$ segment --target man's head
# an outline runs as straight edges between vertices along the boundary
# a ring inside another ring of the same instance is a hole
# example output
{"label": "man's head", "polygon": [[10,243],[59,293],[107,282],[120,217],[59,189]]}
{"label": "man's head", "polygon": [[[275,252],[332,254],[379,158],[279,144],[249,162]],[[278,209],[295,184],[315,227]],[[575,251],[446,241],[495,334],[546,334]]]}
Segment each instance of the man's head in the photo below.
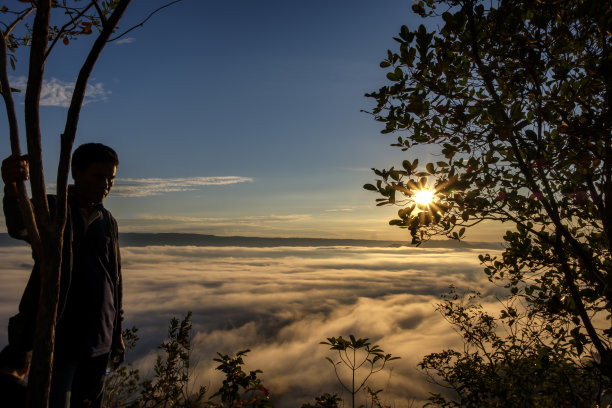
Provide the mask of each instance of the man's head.
{"label": "man's head", "polygon": [[101,203],[109,192],[113,184],[117,167],[119,163],[118,157],[115,151],[109,147],[99,143],[88,143],[80,146],[74,151],[72,158],[72,173],[78,197],[88,204]]}
{"label": "man's head", "polygon": [[0,353],[0,371],[12,374],[22,379],[24,379],[28,372],[31,361],[31,351],[24,351],[8,344]]}

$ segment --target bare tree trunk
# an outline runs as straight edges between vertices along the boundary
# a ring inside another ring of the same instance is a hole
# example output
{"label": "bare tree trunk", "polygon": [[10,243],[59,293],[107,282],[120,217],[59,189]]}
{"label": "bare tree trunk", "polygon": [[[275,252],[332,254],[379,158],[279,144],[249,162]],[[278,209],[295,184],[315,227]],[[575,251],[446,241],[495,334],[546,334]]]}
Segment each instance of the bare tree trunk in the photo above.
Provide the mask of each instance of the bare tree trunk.
{"label": "bare tree trunk", "polygon": [[41,273],[40,292],[36,322],[33,355],[28,388],[28,399],[27,406],[31,408],[44,408],[48,406],[53,355],[55,322],[59,292],[59,266],[61,262],[61,243],[57,239],[58,235],[50,221],[49,209],[46,194],[42,161],[39,103],[44,73],[44,58],[48,42],[51,0],[40,0],[38,4],[33,27],[28,77],[25,99],[25,118],[26,134],[31,174],[31,186],[35,217],[42,243],[40,252],[36,254]]}
{"label": "bare tree trunk", "polygon": [[28,385],[28,397],[27,408],[47,408],[49,400],[54,347],[55,341],[55,322],[57,314],[57,308],[59,297],[59,286],[61,255],[61,243],[49,236],[44,232],[53,234],[53,231],[44,231],[43,236],[43,258],[38,260],[41,274],[41,288],[37,313],[36,322],[33,354]]}

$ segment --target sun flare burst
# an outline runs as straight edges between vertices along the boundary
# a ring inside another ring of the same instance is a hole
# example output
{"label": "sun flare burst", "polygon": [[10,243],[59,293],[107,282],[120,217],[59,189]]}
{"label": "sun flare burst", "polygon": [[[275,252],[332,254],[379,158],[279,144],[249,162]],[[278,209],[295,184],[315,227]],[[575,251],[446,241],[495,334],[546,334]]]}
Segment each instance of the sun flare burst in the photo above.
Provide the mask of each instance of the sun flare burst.
{"label": "sun flare burst", "polygon": [[427,206],[431,204],[432,204],[434,196],[434,191],[427,189],[422,189],[424,190],[420,190],[415,193],[413,198],[416,203],[420,205]]}

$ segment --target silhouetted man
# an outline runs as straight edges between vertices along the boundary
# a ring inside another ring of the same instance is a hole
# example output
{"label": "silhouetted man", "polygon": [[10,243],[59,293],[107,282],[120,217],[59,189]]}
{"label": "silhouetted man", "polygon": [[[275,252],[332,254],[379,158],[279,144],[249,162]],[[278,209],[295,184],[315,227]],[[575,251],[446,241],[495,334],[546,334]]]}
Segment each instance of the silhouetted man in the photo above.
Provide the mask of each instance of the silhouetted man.
{"label": "silhouetted man", "polygon": [[[113,149],[98,143],[88,143],[77,148],[72,155],[72,174],[74,181],[68,192],[68,214],[64,237],[54,359],[50,403],[51,408],[100,407],[104,377],[110,358],[118,365],[125,359],[125,349],[121,333],[122,305],[122,282],[118,241],[117,223],[110,213],[101,205],[113,184],[119,160]],[[27,235],[17,203],[17,182],[28,179],[28,158],[11,156],[2,162],[2,177],[5,183],[4,210],[8,232],[14,238],[28,240]],[[27,329],[34,326],[37,308],[40,284],[40,271],[35,257],[35,264],[19,306],[19,314],[9,321],[9,343],[19,342],[21,347],[31,348],[34,334]],[[54,212],[55,196],[49,196],[49,208]]]}
{"label": "silhouetted man", "polygon": [[8,344],[0,353],[0,406],[15,408],[24,408],[26,405],[26,395],[27,385],[24,380],[29,370],[31,358],[31,352],[21,350]]}

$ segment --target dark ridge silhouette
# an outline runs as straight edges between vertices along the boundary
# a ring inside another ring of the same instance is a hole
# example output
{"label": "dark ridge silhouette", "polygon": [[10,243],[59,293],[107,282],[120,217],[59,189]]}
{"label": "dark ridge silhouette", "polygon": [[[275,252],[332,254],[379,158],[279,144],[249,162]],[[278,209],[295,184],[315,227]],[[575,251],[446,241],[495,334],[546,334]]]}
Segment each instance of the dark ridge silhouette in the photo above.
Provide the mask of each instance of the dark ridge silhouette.
{"label": "dark ridge silhouette", "polygon": [[[358,239],[305,238],[280,238],[233,236],[220,236],[200,234],[176,233],[138,233],[129,232],[121,233],[119,239],[121,247],[168,246],[227,246],[250,247],[277,247],[281,246],[294,247],[321,247],[344,246],[379,247],[407,247],[411,246],[409,241],[372,240]],[[491,249],[502,249],[501,243],[478,242],[460,242],[449,240],[433,240],[423,243],[422,247],[426,248]],[[0,247],[21,246],[28,245],[22,241],[16,240],[4,233],[0,233]]]}
{"label": "dark ridge silhouette", "polygon": [[22,246],[30,246],[24,241],[15,239],[11,237],[6,233],[0,233],[0,247]]}

